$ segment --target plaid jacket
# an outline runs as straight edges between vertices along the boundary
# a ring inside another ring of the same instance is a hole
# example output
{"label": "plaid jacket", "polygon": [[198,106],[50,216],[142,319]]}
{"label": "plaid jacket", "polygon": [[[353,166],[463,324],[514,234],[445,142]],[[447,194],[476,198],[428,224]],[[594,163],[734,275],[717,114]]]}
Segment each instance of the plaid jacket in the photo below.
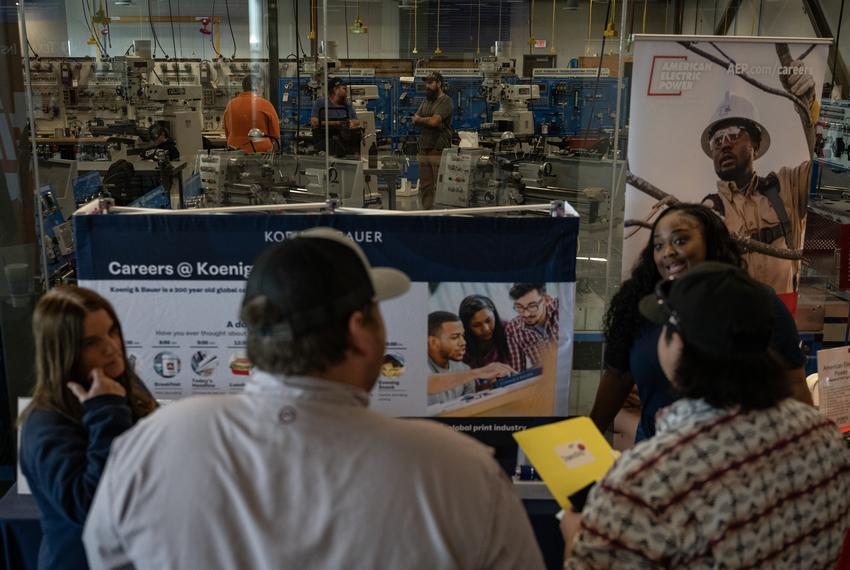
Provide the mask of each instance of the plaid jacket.
{"label": "plaid jacket", "polygon": [[541,364],[543,350],[551,344],[557,343],[559,331],[559,300],[549,296],[545,296],[546,311],[543,335],[534,328],[526,325],[521,316],[517,316],[506,325],[505,329],[510,356],[510,364],[518,372]]}

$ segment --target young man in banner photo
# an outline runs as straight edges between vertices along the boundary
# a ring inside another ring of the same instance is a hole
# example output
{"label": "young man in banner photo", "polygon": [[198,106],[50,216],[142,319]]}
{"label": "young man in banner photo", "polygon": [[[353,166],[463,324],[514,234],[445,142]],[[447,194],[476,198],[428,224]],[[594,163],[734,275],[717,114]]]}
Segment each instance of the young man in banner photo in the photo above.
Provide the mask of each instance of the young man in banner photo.
{"label": "young man in banner photo", "polygon": [[518,371],[541,365],[545,349],[553,349],[558,342],[559,328],[559,300],[547,294],[545,283],[515,283],[509,291],[517,316],[508,323],[505,328],[511,361],[511,367]]}
{"label": "young man in banner photo", "polygon": [[[702,202],[719,213],[733,235],[746,237],[781,250],[800,250],[802,246],[811,170],[811,160],[807,160],[795,167],[784,167],[760,177],[755,171],[754,162],[767,153],[771,143],[770,134],[759,121],[756,108],[747,98],[728,92],[701,135],[701,146],[706,155],[712,159],[717,177],[717,193],[709,194]],[[759,253],[750,252],[745,255],[750,275],[773,288],[779,294],[793,293],[798,286],[799,261],[779,258]],[[780,75],[782,86],[806,105],[813,123],[817,121],[818,110],[814,80],[800,61],[795,61],[788,67],[796,73]]]}
{"label": "young man in banner photo", "polygon": [[492,362],[481,367],[473,369],[467,364],[463,362],[466,351],[466,343],[463,324],[458,316],[446,311],[433,311],[428,318],[428,366],[432,374],[428,379],[428,405],[441,404],[477,392],[476,380],[489,382],[515,373],[515,370],[508,365],[500,362]]}

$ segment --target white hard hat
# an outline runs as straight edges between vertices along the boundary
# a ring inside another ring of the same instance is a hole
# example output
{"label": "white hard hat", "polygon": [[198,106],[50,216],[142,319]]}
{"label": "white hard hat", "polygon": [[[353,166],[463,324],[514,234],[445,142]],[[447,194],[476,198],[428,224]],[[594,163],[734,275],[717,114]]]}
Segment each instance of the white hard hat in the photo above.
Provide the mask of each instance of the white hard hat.
{"label": "white hard hat", "polygon": [[715,111],[708,126],[704,130],[701,137],[701,145],[704,152],[709,157],[713,156],[710,146],[710,135],[715,131],[718,124],[736,119],[748,123],[759,132],[760,141],[755,151],[755,159],[759,158],[766,153],[770,145],[770,137],[764,126],[759,123],[757,110],[749,100],[741,96],[734,95],[727,91],[722,102]]}

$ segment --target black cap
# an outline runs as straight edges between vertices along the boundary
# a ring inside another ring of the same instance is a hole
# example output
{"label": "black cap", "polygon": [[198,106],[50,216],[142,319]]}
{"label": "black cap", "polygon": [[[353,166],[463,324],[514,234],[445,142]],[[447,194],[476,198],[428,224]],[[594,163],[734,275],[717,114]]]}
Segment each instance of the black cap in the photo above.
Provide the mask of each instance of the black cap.
{"label": "black cap", "polygon": [[361,248],[340,232],[329,228],[314,228],[265,251],[257,258],[247,282],[243,304],[258,296],[264,296],[281,311],[283,319],[273,326],[250,332],[290,340],[343,318],[369,304],[401,295],[409,289],[410,281],[403,272],[390,268],[372,268]]}
{"label": "black cap", "polygon": [[441,84],[444,82],[443,77],[439,71],[432,71],[424,77],[424,81],[428,82],[433,81],[437,82]]}
{"label": "black cap", "polygon": [[332,93],[335,88],[345,84],[342,78],[338,77],[333,77],[328,80],[328,93]]}
{"label": "black cap", "polygon": [[644,297],[639,304],[640,312],[652,322],[667,325],[679,332],[686,343],[705,353],[722,357],[763,352],[768,348],[772,336],[774,320],[773,304],[766,286],[752,279],[743,269],[730,265],[714,262],[704,262],[691,269],[680,278],[660,282],[656,287],[655,294]]}

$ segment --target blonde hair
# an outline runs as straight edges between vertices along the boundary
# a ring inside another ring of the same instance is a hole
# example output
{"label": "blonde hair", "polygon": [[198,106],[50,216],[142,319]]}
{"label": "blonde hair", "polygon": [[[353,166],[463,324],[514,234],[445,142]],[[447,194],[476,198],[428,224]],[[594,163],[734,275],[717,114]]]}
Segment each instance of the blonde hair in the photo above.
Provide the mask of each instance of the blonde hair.
{"label": "blonde hair", "polygon": [[91,290],[74,286],[58,286],[47,293],[41,298],[34,311],[32,326],[35,343],[35,370],[36,380],[31,403],[21,416],[21,422],[34,410],[49,410],[57,412],[78,423],[82,421],[84,410],[79,401],[67,387],[68,381],[81,381],[81,356],[83,341],[83,323],[87,315],[98,310],[105,310],[116,325],[121,343],[125,372],[119,377],[114,379],[126,389],[128,401],[134,416],[138,418],[147,415],[156,407],[156,402],[132,370],[127,360],[122,330],[114,308],[104,297]]}

